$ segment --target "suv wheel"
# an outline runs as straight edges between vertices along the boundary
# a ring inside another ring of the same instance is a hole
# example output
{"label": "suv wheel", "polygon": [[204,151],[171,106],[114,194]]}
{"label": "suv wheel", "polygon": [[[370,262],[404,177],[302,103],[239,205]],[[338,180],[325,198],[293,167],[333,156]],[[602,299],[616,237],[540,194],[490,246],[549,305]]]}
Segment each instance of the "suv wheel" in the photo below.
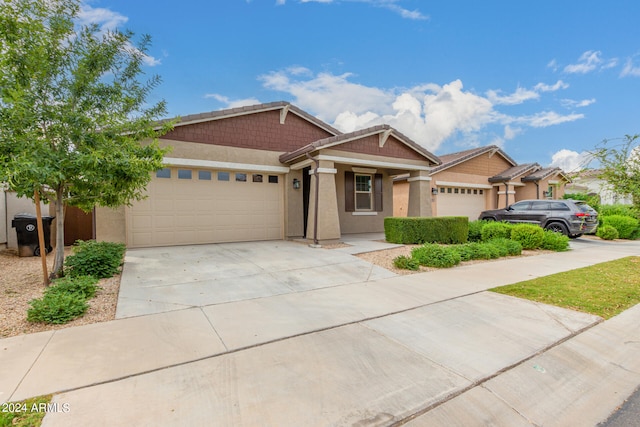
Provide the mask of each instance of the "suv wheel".
{"label": "suv wheel", "polygon": [[568,236],[568,231],[564,224],[555,222],[548,224],[545,228],[545,229],[551,231],[561,233],[566,236],[567,234]]}

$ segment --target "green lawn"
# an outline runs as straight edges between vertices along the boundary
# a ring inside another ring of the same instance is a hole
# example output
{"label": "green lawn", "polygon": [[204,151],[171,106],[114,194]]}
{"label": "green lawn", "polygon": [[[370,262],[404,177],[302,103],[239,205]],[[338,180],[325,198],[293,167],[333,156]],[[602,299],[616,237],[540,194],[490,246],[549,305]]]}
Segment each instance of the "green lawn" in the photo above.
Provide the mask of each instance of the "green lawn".
{"label": "green lawn", "polygon": [[0,417],[0,427],[35,427],[40,426],[47,410],[47,404],[49,404],[53,395],[47,395],[29,399],[19,402],[5,403],[1,404]]}
{"label": "green lawn", "polygon": [[640,257],[625,258],[522,282],[511,285],[490,289],[495,292],[593,314],[608,319],[635,305],[640,303]]}

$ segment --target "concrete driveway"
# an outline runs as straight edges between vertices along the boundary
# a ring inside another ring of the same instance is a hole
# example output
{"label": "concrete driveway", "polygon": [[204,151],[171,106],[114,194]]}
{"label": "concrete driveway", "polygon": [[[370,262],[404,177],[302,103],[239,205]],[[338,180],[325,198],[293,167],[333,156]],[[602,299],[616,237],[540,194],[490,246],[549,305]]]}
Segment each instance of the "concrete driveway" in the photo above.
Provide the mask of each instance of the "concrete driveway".
{"label": "concrete driveway", "polygon": [[328,250],[310,248],[307,244],[288,241],[271,241],[134,249],[127,251],[121,283],[116,318],[123,318],[252,299],[371,281],[395,276],[396,274],[350,255],[359,252],[398,246],[376,242],[377,234],[346,238],[351,244],[343,248]]}

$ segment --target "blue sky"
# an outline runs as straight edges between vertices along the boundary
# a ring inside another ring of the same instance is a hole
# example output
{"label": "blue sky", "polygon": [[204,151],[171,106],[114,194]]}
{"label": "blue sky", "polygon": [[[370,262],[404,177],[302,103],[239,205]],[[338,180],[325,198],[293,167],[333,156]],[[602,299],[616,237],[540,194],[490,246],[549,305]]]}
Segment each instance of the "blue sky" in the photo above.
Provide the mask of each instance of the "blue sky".
{"label": "blue sky", "polygon": [[264,102],[287,100],[345,132],[387,122],[434,153],[443,154],[496,143],[519,163],[539,162],[542,166],[559,166],[569,172],[583,165],[586,153],[602,141],[640,132],[640,2],[628,0],[607,2],[587,0],[490,1],[350,0],[195,0],[169,1],[91,0],[83,5],[83,20],[151,35],[153,40],[146,72],[162,76],[163,83],[153,94],[151,101],[166,99],[170,116],[184,115]]}

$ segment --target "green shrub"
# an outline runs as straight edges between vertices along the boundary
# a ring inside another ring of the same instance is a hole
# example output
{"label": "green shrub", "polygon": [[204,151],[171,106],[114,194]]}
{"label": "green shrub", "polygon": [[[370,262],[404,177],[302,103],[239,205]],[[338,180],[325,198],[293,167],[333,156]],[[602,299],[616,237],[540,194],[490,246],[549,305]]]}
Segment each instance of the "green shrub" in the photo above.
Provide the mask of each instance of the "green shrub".
{"label": "green shrub", "polygon": [[598,227],[596,234],[599,237],[604,240],[613,240],[619,238],[619,234],[617,230],[613,227],[608,225],[606,225]]}
{"label": "green shrub", "polygon": [[68,294],[61,292],[46,292],[42,299],[37,299],[30,301],[31,308],[28,309],[27,316],[27,320],[31,322],[38,322],[54,324],[61,324],[66,323],[71,320],[84,314],[89,307],[85,299],[76,294]]}
{"label": "green shrub", "polygon": [[119,268],[122,263],[126,248],[124,244],[109,242],[83,241],[79,240],[73,245],[73,255],[68,256],[65,260],[65,274],[72,277],[83,276],[92,276],[98,279],[112,277],[117,273]]}
{"label": "green shrub", "polygon": [[543,235],[543,240],[541,246],[542,249],[557,251],[558,252],[563,251],[567,251],[569,248],[569,237],[564,235],[560,233],[547,230],[544,230]]}
{"label": "green shrub", "polygon": [[420,263],[416,259],[402,255],[394,258],[393,263],[395,267],[401,269],[405,269],[415,271],[419,270]]}
{"label": "green shrub", "polygon": [[490,222],[483,227],[481,231],[481,235],[482,241],[488,241],[492,239],[499,238],[509,238],[513,225],[509,223],[503,222]]}
{"label": "green shrub", "polygon": [[496,238],[486,242],[499,248],[501,256],[516,256],[521,255],[522,249],[522,245],[518,241],[512,240],[508,238]]}
{"label": "green shrub", "polygon": [[600,217],[616,215],[628,216],[633,218],[640,219],[640,216],[638,212],[634,207],[630,205],[616,204],[610,205],[602,205],[598,210]]}
{"label": "green shrub", "polygon": [[482,229],[485,225],[490,223],[490,221],[484,220],[477,220],[473,221],[470,221],[468,224],[469,229],[468,234],[468,242],[478,242],[482,240]]}
{"label": "green shrub", "polygon": [[468,242],[470,243],[458,244],[451,247],[460,255],[461,261],[466,261],[473,260],[474,252],[474,246],[480,242]]}
{"label": "green shrub", "polygon": [[500,257],[500,253],[499,249],[495,246],[486,242],[481,243],[477,243],[472,246],[472,259],[485,259],[483,260],[491,259],[495,259]]}
{"label": "green shrub", "polygon": [[531,224],[518,224],[513,226],[510,238],[520,243],[523,249],[536,249],[541,247],[544,236],[544,231],[541,227]]}
{"label": "green shrub", "polygon": [[628,216],[620,215],[611,215],[602,217],[601,218],[601,226],[607,225],[615,228],[618,232],[619,238],[624,239],[629,239],[633,238],[637,236],[638,231],[637,231],[639,223],[637,219]]}
{"label": "green shrub", "polygon": [[444,268],[452,267],[460,263],[461,259],[460,255],[453,247],[441,246],[437,244],[432,244],[428,243],[424,245],[413,249],[412,252],[412,258],[418,261],[420,265],[431,267]]}
{"label": "green shrub", "polygon": [[384,219],[385,239],[389,242],[403,244],[439,243],[446,244],[454,244],[466,242],[468,235],[468,217],[388,217]]}
{"label": "green shrub", "polygon": [[86,300],[94,297],[97,291],[98,285],[97,287],[98,280],[92,276],[85,276],[71,277],[67,276],[56,280],[52,282],[52,286],[46,289],[45,295],[52,293],[61,293],[78,296]]}

